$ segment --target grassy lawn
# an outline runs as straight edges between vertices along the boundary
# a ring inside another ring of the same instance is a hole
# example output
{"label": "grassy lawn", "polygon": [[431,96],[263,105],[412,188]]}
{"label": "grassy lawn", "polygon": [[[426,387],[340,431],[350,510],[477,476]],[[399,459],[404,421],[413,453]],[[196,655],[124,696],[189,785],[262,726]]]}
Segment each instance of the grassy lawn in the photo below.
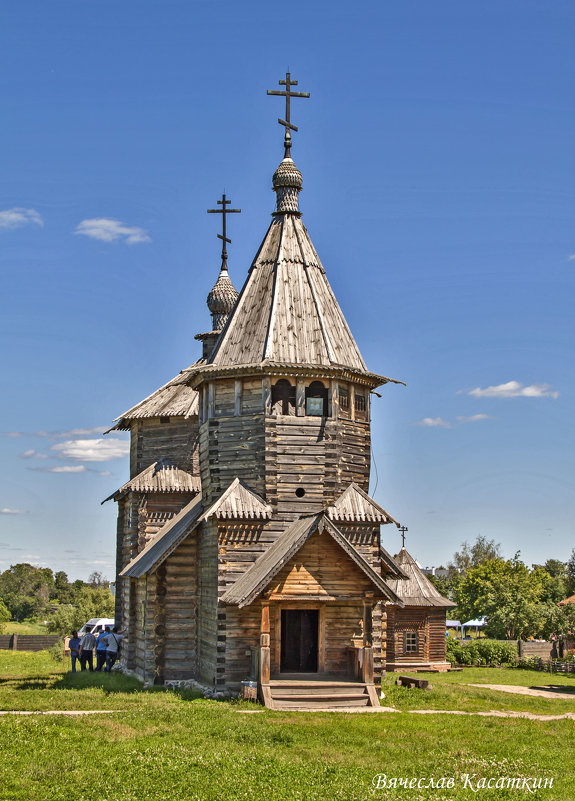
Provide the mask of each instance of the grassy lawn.
{"label": "grassy lawn", "polygon": [[28,635],[48,634],[48,630],[45,624],[25,621],[23,622],[17,622],[11,621],[0,624],[0,634],[7,635],[17,634]]}
{"label": "grassy lawn", "polygon": [[[506,670],[470,669],[460,673],[429,676],[435,688],[432,692],[401,689],[386,681],[387,702],[403,712],[374,715],[352,715],[328,713],[242,712],[261,708],[245,703],[214,702],[164,690],[142,691],[138,683],[117,674],[67,674],[45,653],[36,654],[0,652],[0,709],[116,709],[112,714],[80,718],[49,716],[0,716],[0,801],[58,801],[78,797],[86,801],[168,801],[201,801],[247,799],[255,801],[400,799],[446,801],[476,797],[484,799],[516,799],[519,790],[472,790],[465,788],[460,774],[468,773],[488,777],[553,777],[554,786],[534,794],[543,799],[571,799],[574,720],[546,722],[459,716],[408,714],[408,709],[520,709],[546,714],[575,708],[572,702],[515,696],[463,686],[468,682],[540,685],[551,682],[575,686],[575,680],[538,673]],[[455,789],[374,789],[371,778],[379,772],[391,777],[455,777]]]}

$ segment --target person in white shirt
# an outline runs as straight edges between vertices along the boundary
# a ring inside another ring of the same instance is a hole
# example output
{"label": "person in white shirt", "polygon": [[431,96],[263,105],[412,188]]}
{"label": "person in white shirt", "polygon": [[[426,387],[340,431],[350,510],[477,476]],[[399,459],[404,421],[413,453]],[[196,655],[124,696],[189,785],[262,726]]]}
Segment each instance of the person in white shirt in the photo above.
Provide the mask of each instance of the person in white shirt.
{"label": "person in white shirt", "polygon": [[117,627],[114,627],[111,633],[108,634],[105,639],[106,645],[106,663],[105,672],[110,672],[117,659],[119,646],[121,641],[125,635],[125,629],[120,632],[119,633]]}
{"label": "person in white shirt", "polygon": [[79,655],[81,670],[85,671],[88,664],[91,673],[93,670],[93,652],[96,642],[95,636],[91,633],[85,633],[81,640],[79,650]]}

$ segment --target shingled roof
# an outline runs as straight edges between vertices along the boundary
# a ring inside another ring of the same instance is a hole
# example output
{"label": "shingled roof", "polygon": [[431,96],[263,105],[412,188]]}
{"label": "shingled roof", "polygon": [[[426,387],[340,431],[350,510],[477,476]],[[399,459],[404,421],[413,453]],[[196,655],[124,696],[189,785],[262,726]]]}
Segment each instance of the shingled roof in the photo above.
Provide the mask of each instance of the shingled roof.
{"label": "shingled roof", "polygon": [[196,496],[176,515],[162,527],[146,546],[120,573],[121,577],[139,578],[157,568],[194,529],[198,523],[202,510],[202,499],[201,493]]}
{"label": "shingled roof", "polygon": [[206,520],[210,517],[214,516],[220,519],[270,519],[272,515],[272,507],[238,478],[236,477],[227,489],[208,509],[201,519]]}
{"label": "shingled roof", "polygon": [[135,420],[156,417],[181,417],[188,418],[199,414],[198,392],[186,385],[190,374],[198,365],[197,363],[182,371],[175,377],[142,401],[115,419],[116,424],[107,432],[115,430],[129,430],[131,422]]}
{"label": "shingled roof", "polygon": [[200,477],[183,470],[175,465],[168,458],[162,458],[149,466],[105,499],[102,504],[111,499],[117,500],[130,491],[150,493],[192,492],[196,493],[201,490],[201,482]]}
{"label": "shingled roof", "polygon": [[400,580],[388,579],[387,583],[396,595],[400,597],[406,606],[455,607],[455,603],[443,597],[426,576],[413,558],[403,546],[398,555],[393,559],[407,577],[407,580]]}
{"label": "shingled roof", "polygon": [[380,506],[363,490],[353,481],[336,500],[333,505],[327,507],[327,514],[331,521],[376,523],[383,524],[394,523],[399,527],[399,523]]}
{"label": "shingled roof", "polygon": [[390,588],[339,530],[329,521],[323,512],[317,515],[304,516],[292,523],[280,536],[232,586],[222,596],[221,601],[241,607],[248,605],[263,591],[277,574],[302,547],[317,530],[327,532],[342,549],[365,574],[387,600],[402,607],[402,601]]}

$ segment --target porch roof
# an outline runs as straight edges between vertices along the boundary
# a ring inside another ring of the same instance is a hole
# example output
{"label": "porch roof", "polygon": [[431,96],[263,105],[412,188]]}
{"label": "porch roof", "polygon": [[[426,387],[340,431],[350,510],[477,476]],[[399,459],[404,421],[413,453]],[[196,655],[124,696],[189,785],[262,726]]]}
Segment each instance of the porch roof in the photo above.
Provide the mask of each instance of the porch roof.
{"label": "porch roof", "polygon": [[314,515],[301,517],[289,526],[279,537],[233,585],[229,588],[221,598],[222,602],[242,607],[251,604],[265,589],[271,581],[316,531],[327,532],[349,557],[364,573],[384,598],[395,605],[403,606],[401,599],[397,596],[364,558],[327,517],[324,512]]}
{"label": "porch roof", "polygon": [[197,525],[203,509],[201,492],[199,493],[176,515],[162,527],[146,546],[119,574],[122,577],[139,578],[157,568],[173,551]]}

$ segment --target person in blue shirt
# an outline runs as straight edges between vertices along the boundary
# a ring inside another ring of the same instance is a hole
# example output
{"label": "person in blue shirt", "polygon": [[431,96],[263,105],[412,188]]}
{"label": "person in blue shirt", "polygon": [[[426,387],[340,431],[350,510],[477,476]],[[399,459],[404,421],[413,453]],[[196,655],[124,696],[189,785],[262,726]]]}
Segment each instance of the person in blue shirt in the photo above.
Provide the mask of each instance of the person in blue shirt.
{"label": "person in blue shirt", "polygon": [[68,647],[70,651],[71,659],[71,669],[72,673],[76,673],[76,662],[79,658],[80,639],[78,635],[77,631],[73,631],[68,643]]}
{"label": "person in blue shirt", "polygon": [[110,629],[107,625],[104,630],[99,635],[96,642],[96,657],[97,661],[95,671],[101,671],[106,662],[106,639],[105,639],[110,632]]}

